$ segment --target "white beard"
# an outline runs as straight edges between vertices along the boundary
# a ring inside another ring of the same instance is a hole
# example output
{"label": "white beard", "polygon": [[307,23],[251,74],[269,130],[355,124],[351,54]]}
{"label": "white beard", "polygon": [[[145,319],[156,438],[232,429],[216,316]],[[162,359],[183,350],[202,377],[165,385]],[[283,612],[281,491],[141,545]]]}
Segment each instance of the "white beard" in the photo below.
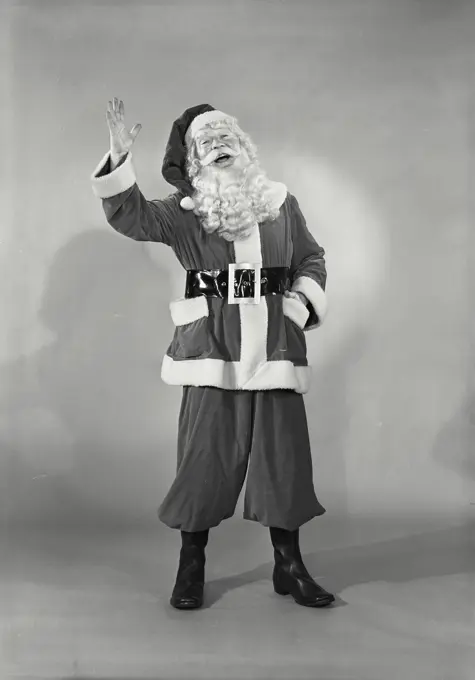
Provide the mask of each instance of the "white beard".
{"label": "white beard", "polygon": [[280,212],[271,205],[270,200],[266,195],[266,190],[270,187],[270,183],[265,174],[260,168],[257,162],[249,163],[243,168],[239,167],[239,157],[233,166],[222,169],[213,164],[202,167],[200,171],[192,181],[195,192],[193,196],[195,207],[194,212],[201,218],[204,229],[209,233],[216,233],[227,241],[241,240],[249,236],[256,224],[269,220],[275,219]]}

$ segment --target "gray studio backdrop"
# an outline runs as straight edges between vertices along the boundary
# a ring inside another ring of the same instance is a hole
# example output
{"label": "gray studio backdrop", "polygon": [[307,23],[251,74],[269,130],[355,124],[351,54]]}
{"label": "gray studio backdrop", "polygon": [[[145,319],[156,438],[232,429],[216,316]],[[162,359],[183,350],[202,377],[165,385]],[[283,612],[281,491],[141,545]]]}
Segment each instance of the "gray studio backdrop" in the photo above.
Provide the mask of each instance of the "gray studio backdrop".
{"label": "gray studio backdrop", "polygon": [[236,116],[258,145],[265,170],[297,196],[312,232],[327,250],[329,315],[323,328],[306,335],[314,373],[312,389],[306,397],[318,495],[330,513],[390,515],[396,513],[465,516],[473,511],[474,454],[473,229],[471,222],[471,152],[474,4],[469,2],[362,0],[296,2],[10,3],[11,30],[2,76],[7,84],[4,156],[6,172],[2,181],[0,377],[1,511],[11,525],[123,525],[156,521],[155,512],[174,475],[176,429],[181,390],[161,383],[159,365],[174,331],[167,303],[183,293],[184,274],[166,246],[135,243],[111,231],[90,188],[89,176],[109,145],[104,111],[110,97],[123,98],[128,122],[144,125],[133,151],[139,182],[147,198],[159,198],[173,191],[160,177],[160,165],[171,123],[185,108],[205,101]]}

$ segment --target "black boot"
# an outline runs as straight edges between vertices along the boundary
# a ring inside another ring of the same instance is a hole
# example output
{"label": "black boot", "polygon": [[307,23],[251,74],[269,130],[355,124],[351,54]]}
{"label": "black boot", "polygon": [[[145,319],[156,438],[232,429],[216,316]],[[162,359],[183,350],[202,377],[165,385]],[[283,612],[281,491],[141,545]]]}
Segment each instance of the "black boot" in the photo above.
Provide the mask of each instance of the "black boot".
{"label": "black boot", "polygon": [[302,560],[299,545],[299,530],[292,531],[271,527],[270,532],[272,543],[274,547],[275,564],[273,572],[273,583],[275,592],[281,595],[290,594],[298,604],[310,607],[322,607],[330,605],[335,599],[334,595],[326,591],[314,581],[308,572]]}
{"label": "black boot", "polygon": [[177,576],[170,603],[174,607],[178,609],[196,609],[202,606],[203,600],[205,561],[205,548],[208,542],[208,538],[209,530],[195,532],[181,532],[182,542]]}

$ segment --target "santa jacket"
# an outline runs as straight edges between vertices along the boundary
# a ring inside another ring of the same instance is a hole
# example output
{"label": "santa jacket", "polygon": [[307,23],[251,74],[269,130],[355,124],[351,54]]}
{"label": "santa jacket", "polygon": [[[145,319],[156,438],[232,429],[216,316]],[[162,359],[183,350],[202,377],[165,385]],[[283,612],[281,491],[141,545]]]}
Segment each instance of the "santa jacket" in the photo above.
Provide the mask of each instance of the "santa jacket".
{"label": "santa jacket", "polygon": [[110,173],[110,154],[106,153],[91,176],[93,193],[101,199],[107,222],[120,234],[138,241],[160,242],[170,247],[185,270],[227,270],[230,263],[254,263],[266,267],[289,267],[292,291],[302,292],[309,301],[308,307],[297,297],[276,294],[261,296],[258,304],[229,304],[226,299],[201,295],[193,298],[181,297],[170,302],[171,317],[175,326],[173,338],[163,359],[161,377],[169,385],[213,386],[231,390],[290,389],[305,394],[310,387],[311,369],[308,364],[305,332],[318,327],[323,321],[326,311],[325,285],[326,281],[325,251],[315,240],[307,226],[296,199],[282,183],[273,182],[269,192],[275,205],[280,211],[277,220],[256,224],[250,236],[243,240],[230,242],[215,233],[209,234],[204,230],[198,217],[190,210],[185,208],[184,194],[179,190],[161,200],[147,200],[138,188],[131,153]]}

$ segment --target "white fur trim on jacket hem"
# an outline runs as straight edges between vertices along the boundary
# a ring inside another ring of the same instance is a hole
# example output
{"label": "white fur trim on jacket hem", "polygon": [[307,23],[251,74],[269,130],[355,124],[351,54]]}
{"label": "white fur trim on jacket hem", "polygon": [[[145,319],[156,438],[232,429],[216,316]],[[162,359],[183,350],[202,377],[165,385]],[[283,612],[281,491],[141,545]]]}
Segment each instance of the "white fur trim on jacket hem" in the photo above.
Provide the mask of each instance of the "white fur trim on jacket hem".
{"label": "white fur trim on jacket hem", "polygon": [[292,291],[303,293],[307,298],[313,307],[319,319],[319,323],[311,327],[313,328],[321,325],[327,313],[327,300],[325,291],[322,288],[315,280],[307,276],[299,276],[294,282],[292,286]]}
{"label": "white fur trim on jacket hem", "polygon": [[175,325],[179,326],[191,323],[203,317],[209,316],[209,311],[207,298],[203,295],[201,295],[194,298],[187,298],[183,297],[172,301],[169,305],[172,319]]}
{"label": "white fur trim on jacket hem", "polygon": [[97,197],[102,199],[114,196],[132,187],[136,182],[136,177],[132,161],[132,154],[129,152],[124,162],[113,171],[100,177],[98,176],[110,158],[110,150],[105,155],[95,169],[91,176],[92,190]]}
{"label": "white fur trim on jacket hem", "polygon": [[250,391],[280,389],[291,389],[304,395],[309,390],[312,370],[310,366],[295,366],[292,362],[283,360],[275,361],[266,361],[259,365],[251,376],[242,381],[242,372],[240,362],[230,362],[219,359],[204,358],[206,359],[174,360],[170,355],[165,355],[162,362],[161,377],[165,384],[179,386],[187,385],[198,386],[211,386],[229,390],[243,390]]}

